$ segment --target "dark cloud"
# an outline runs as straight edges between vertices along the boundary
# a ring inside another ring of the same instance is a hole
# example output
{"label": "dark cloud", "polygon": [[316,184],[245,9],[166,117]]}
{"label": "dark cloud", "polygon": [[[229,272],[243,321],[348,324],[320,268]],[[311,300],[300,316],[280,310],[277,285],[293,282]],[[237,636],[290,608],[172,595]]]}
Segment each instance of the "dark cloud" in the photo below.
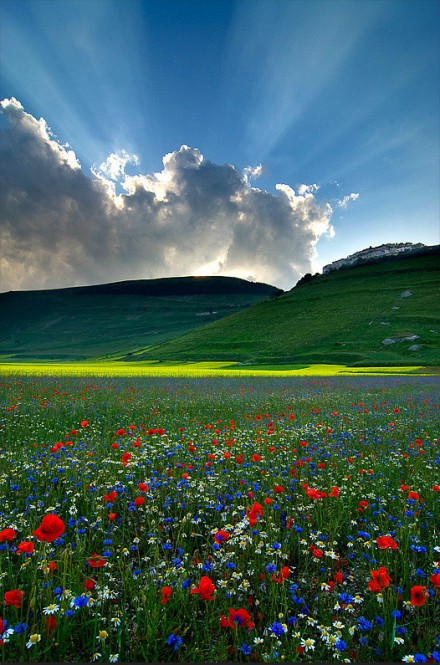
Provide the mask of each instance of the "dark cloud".
{"label": "dark cloud", "polygon": [[44,122],[25,112],[20,103],[13,99],[0,103],[7,122],[1,141],[2,167],[0,178],[1,230],[1,290],[57,287],[128,279],[197,274],[233,275],[290,288],[301,275],[312,270],[316,244],[320,236],[332,233],[330,204],[320,204],[315,197],[316,186],[299,185],[296,192],[287,185],[277,185],[277,194],[272,194],[251,186],[250,179],[259,175],[259,169],[246,168],[242,173],[230,164],[218,165],[204,159],[198,149],[185,146],[163,157],[163,171],[151,174],[126,175],[126,164],[138,164],[138,158],[123,151],[112,155],[88,176],[84,174],[72,150],[58,142]]}

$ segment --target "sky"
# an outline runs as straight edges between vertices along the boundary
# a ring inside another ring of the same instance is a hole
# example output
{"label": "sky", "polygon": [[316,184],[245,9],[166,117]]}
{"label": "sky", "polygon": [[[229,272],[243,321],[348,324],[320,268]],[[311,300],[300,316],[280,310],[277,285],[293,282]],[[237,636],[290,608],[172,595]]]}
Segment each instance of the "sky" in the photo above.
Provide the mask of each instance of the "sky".
{"label": "sky", "polygon": [[0,220],[1,226],[0,291],[50,288],[158,277],[217,274],[265,282],[289,290],[304,273],[320,271],[324,265],[365,248],[391,242],[440,243],[439,166],[440,3],[432,0],[2,0],[0,54]]}

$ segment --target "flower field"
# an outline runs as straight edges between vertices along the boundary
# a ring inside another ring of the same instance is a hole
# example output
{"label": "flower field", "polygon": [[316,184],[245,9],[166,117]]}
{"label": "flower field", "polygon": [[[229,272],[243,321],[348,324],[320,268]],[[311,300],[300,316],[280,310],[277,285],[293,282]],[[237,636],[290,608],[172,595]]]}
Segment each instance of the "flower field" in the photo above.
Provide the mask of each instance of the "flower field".
{"label": "flower field", "polygon": [[4,662],[134,662],[279,661],[294,662],[440,662],[440,422],[438,377],[164,378],[55,377],[7,376],[1,382],[0,453],[0,659]]}

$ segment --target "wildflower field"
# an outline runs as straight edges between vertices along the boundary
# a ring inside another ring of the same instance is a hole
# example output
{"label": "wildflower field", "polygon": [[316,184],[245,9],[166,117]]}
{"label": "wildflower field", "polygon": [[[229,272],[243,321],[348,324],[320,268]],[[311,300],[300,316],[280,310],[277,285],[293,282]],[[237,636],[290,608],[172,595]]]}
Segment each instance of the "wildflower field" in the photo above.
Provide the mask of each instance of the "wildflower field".
{"label": "wildflower field", "polygon": [[238,377],[186,378],[146,377],[39,377],[11,375],[1,379],[0,456],[0,655],[2,662],[259,661],[440,662],[440,422],[438,377]]}

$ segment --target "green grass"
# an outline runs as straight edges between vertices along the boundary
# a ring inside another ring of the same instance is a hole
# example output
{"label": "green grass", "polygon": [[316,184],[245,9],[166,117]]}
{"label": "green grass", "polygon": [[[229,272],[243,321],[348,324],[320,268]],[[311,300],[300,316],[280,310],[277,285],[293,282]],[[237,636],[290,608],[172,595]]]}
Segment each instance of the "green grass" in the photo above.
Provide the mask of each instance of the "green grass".
{"label": "green grass", "polygon": [[[406,258],[332,272],[319,276],[277,298],[259,304],[245,311],[149,349],[137,355],[138,359],[154,358],[166,361],[178,359],[183,361],[226,360],[254,365],[269,364],[340,364],[354,366],[440,365],[440,359],[440,250],[429,255]],[[388,338],[398,340],[393,344],[384,346],[383,341]],[[411,297],[401,297],[404,291],[411,291]],[[414,343],[420,347],[416,350],[409,350]],[[403,339],[417,335],[415,340]]]}
{"label": "green grass", "polygon": [[13,292],[0,294],[0,306],[3,314],[0,324],[0,354],[18,359],[67,361],[106,356],[109,360],[124,354],[128,358],[135,357],[138,350],[181,335],[191,330],[246,308],[268,298],[277,291],[274,287],[233,278],[211,277],[188,277],[124,282],[120,283],[57,290]]}

